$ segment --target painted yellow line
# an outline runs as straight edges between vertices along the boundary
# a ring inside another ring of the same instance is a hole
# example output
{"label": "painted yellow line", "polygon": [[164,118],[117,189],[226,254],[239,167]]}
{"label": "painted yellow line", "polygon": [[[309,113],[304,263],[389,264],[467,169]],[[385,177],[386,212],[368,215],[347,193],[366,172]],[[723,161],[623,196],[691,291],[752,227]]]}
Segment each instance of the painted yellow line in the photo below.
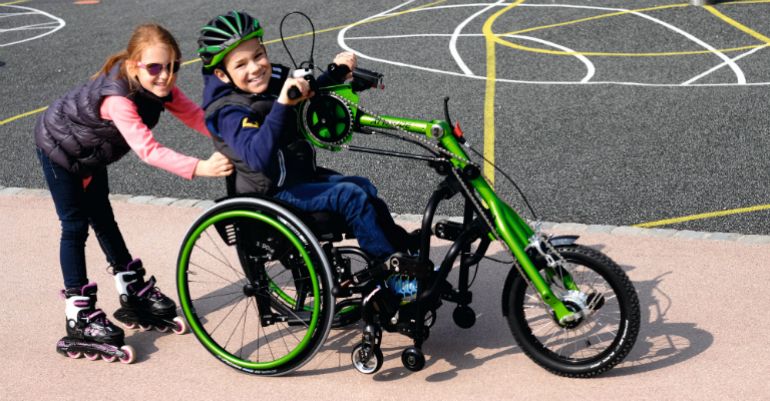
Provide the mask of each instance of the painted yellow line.
{"label": "painted yellow line", "polygon": [[[615,52],[571,51],[564,51],[531,47],[516,44],[502,38],[503,36],[519,34],[552,28],[566,26],[588,21],[597,20],[626,14],[661,10],[666,9],[687,7],[690,5],[686,3],[684,4],[678,4],[658,6],[610,13],[553,24],[525,29],[501,34],[495,34],[496,42],[502,45],[519,50],[537,53],[562,56],[574,56],[578,55],[589,56],[614,57],[664,57],[721,53],[744,51],[764,46],[763,44],[742,46],[722,49],[666,52],[647,52],[643,53]],[[770,3],[770,0],[754,0],[750,1],[744,1],[726,2],[719,5],[727,5],[750,4]],[[754,37],[766,43],[763,35],[749,29],[750,34]],[[742,26],[739,29],[749,33],[743,29],[748,29]],[[736,27],[741,24],[734,22]]]}
{"label": "painted yellow line", "polygon": [[[434,2],[423,5],[402,11],[363,21],[359,21],[351,24],[347,24],[323,29],[315,32],[318,34],[327,32],[334,31],[346,28],[380,21],[402,15],[418,11],[421,9],[430,7],[442,3],[446,2],[446,0],[439,0]],[[288,40],[312,35],[312,32],[308,32],[296,35],[284,38]],[[280,39],[277,39],[265,42],[265,44],[275,43],[280,41]]]}
{"label": "painted yellow line", "polygon": [[634,225],[636,227],[648,228],[652,227],[656,227],[691,221],[707,219],[731,215],[748,213],[761,211],[770,210],[770,204],[763,205],[760,205],[742,208],[713,212],[692,215],[642,223]]}
{"label": "painted yellow line", "polygon": [[496,37],[492,27],[500,16],[501,16],[524,2],[524,0],[517,0],[495,13],[485,21],[481,31],[486,39],[487,55],[487,75],[486,86],[484,94],[484,160],[484,174],[493,186],[495,183],[495,170],[494,166],[495,158],[495,81],[497,78],[495,48]]}
{"label": "painted yellow line", "polygon": [[[395,13],[362,22],[361,21],[351,24],[337,26],[316,31],[316,34],[339,30],[347,27],[359,25],[365,23],[369,23],[395,17],[416,11],[445,2],[447,0],[439,0],[434,2]],[[11,117],[4,120],[0,121],[0,126],[19,119],[42,112],[47,109],[47,106]],[[289,40],[312,35],[313,31],[291,36],[284,39]],[[192,64],[201,61],[197,58],[182,62],[181,65],[184,66]],[[14,4],[24,2],[29,0],[20,0],[15,2],[0,4],[0,6]],[[265,44],[270,44],[280,42],[280,39],[273,39],[275,40],[266,41]]]}
{"label": "painted yellow line", "polygon": [[484,147],[483,152],[485,160],[483,170],[485,175],[492,185],[494,185],[494,170],[495,120],[494,106],[495,102],[496,62],[495,44],[497,39],[492,29],[494,22],[501,16],[512,9],[523,3],[526,0],[517,0],[517,1],[498,11],[485,21],[482,30],[486,43],[486,60],[487,70],[484,109]]}
{"label": "painted yellow line", "polygon": [[638,12],[643,12],[688,6],[688,4],[675,4],[673,5],[666,5],[646,8],[613,12],[564,22],[530,28],[506,33],[498,36],[513,35],[521,34],[541,30],[571,25],[583,22],[602,19],[617,16]]}
{"label": "painted yellow line", "polygon": [[770,45],[770,40],[767,36],[763,35],[733,19],[722,13],[712,6],[705,6],[704,8],[720,19],[733,26],[752,37],[765,43]]}
{"label": "painted yellow line", "polygon": [[496,73],[496,66],[495,61],[496,57],[495,50],[495,43],[491,40],[486,40],[486,59],[487,69],[484,108],[484,128],[483,135],[484,141],[483,146],[484,162],[483,173],[487,178],[493,187],[494,186],[495,176],[494,164],[495,158],[494,145],[495,147],[495,122],[494,113]]}
{"label": "painted yellow line", "polygon": [[4,120],[0,121],[0,126],[1,126],[16,120],[39,113],[47,109],[49,107],[47,106],[21,114],[8,118]]}
{"label": "painted yellow line", "polygon": [[10,2],[4,3],[0,3],[0,6],[4,6],[17,4],[24,3],[30,0],[19,0],[17,1]]}

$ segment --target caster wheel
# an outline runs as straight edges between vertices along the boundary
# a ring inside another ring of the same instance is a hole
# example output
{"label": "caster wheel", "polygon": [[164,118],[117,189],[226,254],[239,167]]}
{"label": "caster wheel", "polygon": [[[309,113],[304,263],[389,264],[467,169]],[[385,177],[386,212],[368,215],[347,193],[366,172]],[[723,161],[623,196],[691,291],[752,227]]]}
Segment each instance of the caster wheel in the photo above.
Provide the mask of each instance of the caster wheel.
{"label": "caster wheel", "polygon": [[453,313],[453,319],[455,323],[458,327],[466,329],[472,327],[476,321],[476,317],[475,313],[471,307],[465,306],[458,306]]}
{"label": "caster wheel", "polygon": [[419,371],[423,369],[425,365],[425,358],[423,353],[420,349],[413,347],[409,347],[402,352],[401,359],[404,367],[411,371]]}
{"label": "caster wheel", "polygon": [[367,374],[372,374],[378,371],[382,366],[384,358],[382,351],[378,348],[375,348],[371,353],[369,360],[365,362],[362,353],[364,345],[359,343],[353,350],[351,354],[351,357],[353,365],[360,373]]}
{"label": "caster wheel", "polygon": [[188,327],[185,320],[178,316],[173,319],[173,320],[176,324],[176,326],[172,328],[173,332],[178,335],[182,335],[188,332]]}
{"label": "caster wheel", "polygon": [[130,364],[134,362],[135,360],[135,351],[133,347],[129,345],[125,345],[120,348],[124,353],[124,356],[120,357],[120,362],[124,364]]}

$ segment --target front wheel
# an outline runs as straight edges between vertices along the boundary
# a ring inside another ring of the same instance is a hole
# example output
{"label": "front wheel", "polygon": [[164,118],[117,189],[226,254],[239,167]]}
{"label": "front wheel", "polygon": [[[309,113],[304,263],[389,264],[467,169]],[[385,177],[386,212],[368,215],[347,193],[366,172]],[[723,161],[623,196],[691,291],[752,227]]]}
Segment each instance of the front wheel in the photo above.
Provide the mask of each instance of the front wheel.
{"label": "front wheel", "polygon": [[536,291],[517,273],[503,298],[507,301],[504,305],[511,332],[524,353],[541,366],[555,374],[570,377],[593,377],[609,370],[625,358],[633,346],[638,334],[640,323],[639,301],[632,283],[620,267],[608,257],[593,249],[578,245],[569,245],[556,248],[566,262],[563,267],[549,268],[541,258],[533,260],[553,292],[578,318],[573,322],[559,324],[552,309],[542,301]]}

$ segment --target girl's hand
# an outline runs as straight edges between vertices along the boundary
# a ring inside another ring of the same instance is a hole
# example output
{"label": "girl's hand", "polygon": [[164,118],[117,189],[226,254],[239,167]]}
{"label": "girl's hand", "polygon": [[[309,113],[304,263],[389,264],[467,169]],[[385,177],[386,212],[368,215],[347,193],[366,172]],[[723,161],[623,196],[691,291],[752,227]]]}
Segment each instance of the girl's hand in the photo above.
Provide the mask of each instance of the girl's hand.
{"label": "girl's hand", "polygon": [[233,171],[233,167],[228,158],[219,152],[214,152],[208,160],[202,160],[198,162],[195,168],[194,175],[196,177],[221,177],[230,175]]}
{"label": "girl's hand", "polygon": [[357,59],[354,53],[350,52],[341,52],[334,57],[333,63],[339,65],[345,65],[349,68],[351,72],[345,77],[345,81],[346,80],[352,79],[352,71],[356,68],[357,64]]}
{"label": "girl's hand", "polygon": [[[313,96],[314,93],[311,91],[309,82],[303,78],[294,78],[290,77],[286,79],[279,96],[277,102],[286,105],[293,106]],[[288,92],[291,87],[296,87],[300,90],[301,96],[295,99],[289,99]]]}

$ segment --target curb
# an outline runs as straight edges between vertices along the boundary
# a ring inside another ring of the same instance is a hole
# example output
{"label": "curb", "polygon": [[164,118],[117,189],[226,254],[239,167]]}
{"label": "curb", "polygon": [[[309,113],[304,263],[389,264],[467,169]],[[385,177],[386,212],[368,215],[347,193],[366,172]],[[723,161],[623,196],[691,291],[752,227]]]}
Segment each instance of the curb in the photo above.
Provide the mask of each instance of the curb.
{"label": "curb", "polygon": [[[755,245],[764,244],[770,244],[770,235],[746,235],[738,233],[708,232],[654,228],[644,228],[629,226],[600,225],[562,222],[541,222],[540,225],[543,230],[567,231],[573,233],[600,233],[613,235],[687,239],[692,240],[701,240],[724,241]],[[160,206],[206,209],[214,205],[215,201],[194,199],[182,199],[144,195],[110,194],[111,201]],[[50,197],[49,191],[44,189],[34,189],[0,186],[0,196],[19,196]],[[410,222],[420,222],[423,216],[414,214],[393,214],[395,219]],[[452,220],[460,220],[460,217],[448,217]],[[436,219],[447,218],[440,216],[435,216]]]}

